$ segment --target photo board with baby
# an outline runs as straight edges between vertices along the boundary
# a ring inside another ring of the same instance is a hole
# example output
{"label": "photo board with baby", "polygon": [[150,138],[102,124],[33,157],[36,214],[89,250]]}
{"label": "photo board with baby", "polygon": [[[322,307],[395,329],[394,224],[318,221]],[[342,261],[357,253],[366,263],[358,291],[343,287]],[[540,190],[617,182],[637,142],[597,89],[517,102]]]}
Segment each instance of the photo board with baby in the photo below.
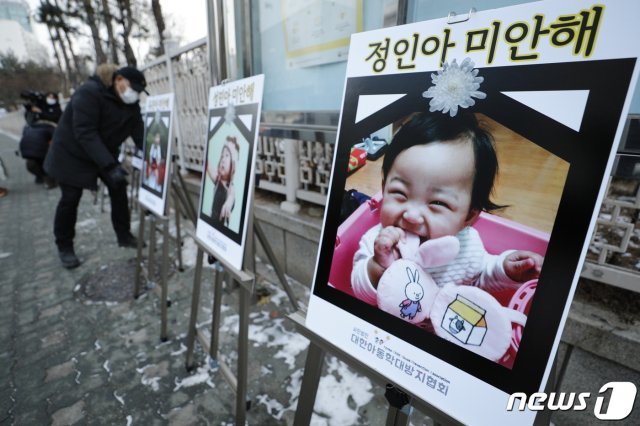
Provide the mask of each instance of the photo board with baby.
{"label": "photo board with baby", "polygon": [[210,88],[208,102],[209,111],[200,197],[196,235],[209,249],[211,253],[227,262],[237,269],[242,269],[243,263],[244,247],[252,202],[256,148],[264,82],[263,74],[243,79],[229,82]]}
{"label": "photo board with baby", "polygon": [[140,186],[137,199],[147,208],[159,216],[164,216],[166,212],[166,203],[171,171],[172,129],[173,93],[169,93],[147,97],[143,119],[144,125],[144,135],[142,152],[143,156],[140,168]]}
{"label": "photo board with baby", "polygon": [[[631,1],[613,2],[545,1],[474,13],[454,23],[445,18],[352,35],[331,183],[311,297],[306,320],[307,327],[415,396],[464,424],[530,424],[536,419],[536,411],[506,411],[508,396],[517,391],[531,394],[545,389],[611,167],[638,72],[637,27],[629,19],[640,7]],[[381,132],[391,134],[382,156],[373,155],[355,171],[349,169],[349,158],[355,145]],[[355,192],[360,203],[345,214],[347,196],[351,207]]]}

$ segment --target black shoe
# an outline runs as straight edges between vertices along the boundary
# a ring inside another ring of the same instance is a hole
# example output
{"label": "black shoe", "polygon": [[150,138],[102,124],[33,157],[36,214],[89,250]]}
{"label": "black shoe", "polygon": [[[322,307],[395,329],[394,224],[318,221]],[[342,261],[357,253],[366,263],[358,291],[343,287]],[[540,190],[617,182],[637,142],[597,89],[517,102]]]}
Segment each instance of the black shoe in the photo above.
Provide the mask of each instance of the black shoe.
{"label": "black shoe", "polygon": [[44,178],[41,176],[36,176],[35,181],[36,184],[43,184],[44,182]]}
{"label": "black shoe", "polygon": [[77,268],[80,264],[80,262],[72,248],[68,249],[59,249],[58,253],[62,264],[64,268],[69,269]]}
{"label": "black shoe", "polygon": [[135,237],[130,233],[127,234],[122,236],[118,236],[118,244],[120,247],[133,248],[137,248],[138,246],[138,241],[136,237]]}

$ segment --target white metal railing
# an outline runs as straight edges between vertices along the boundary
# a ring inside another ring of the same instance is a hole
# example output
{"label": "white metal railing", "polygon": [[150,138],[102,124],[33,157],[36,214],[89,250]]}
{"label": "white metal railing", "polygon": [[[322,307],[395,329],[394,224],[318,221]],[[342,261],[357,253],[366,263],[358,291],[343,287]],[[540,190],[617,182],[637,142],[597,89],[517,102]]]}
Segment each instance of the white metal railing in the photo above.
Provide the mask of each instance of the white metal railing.
{"label": "white metal railing", "polygon": [[637,292],[640,292],[640,181],[636,178],[627,178],[615,177],[610,180],[606,197],[600,210],[596,229],[592,237],[590,246],[582,276]]}
{"label": "white metal railing", "polygon": [[[281,205],[286,211],[297,212],[299,200],[324,205],[326,201],[337,127],[337,113],[328,114],[296,112],[265,112],[261,118],[260,137],[257,144],[256,170],[259,188],[284,195],[286,199]],[[154,94],[174,92],[176,97],[177,141],[181,167],[200,174],[202,169],[207,129],[207,98],[210,82],[206,38],[173,51],[143,68],[148,82],[149,91]],[[614,179],[602,207],[582,276],[638,292],[640,287],[640,185],[636,177],[626,180]],[[626,185],[627,192],[621,193],[621,187]]]}
{"label": "white metal railing", "polygon": [[148,85],[148,91],[153,94],[157,94],[173,92],[175,96],[175,109],[176,133],[181,164],[184,168],[198,172],[202,171],[202,165],[206,132],[207,110],[207,97],[210,84],[208,65],[208,56],[206,39],[204,38],[173,51],[169,51],[167,55],[149,64],[143,68]]}
{"label": "white metal railing", "polygon": [[[269,123],[261,123],[261,132],[257,147],[256,171],[260,188],[285,195],[286,199],[282,207],[293,212],[297,211],[299,200],[325,205],[336,131],[336,125],[318,125],[316,115],[326,122],[325,114],[279,113],[269,115]],[[202,39],[173,51],[142,68],[148,84],[148,91],[153,94],[173,92],[176,98],[174,115],[176,122],[177,149],[182,167],[193,172],[201,173],[205,149],[208,93],[210,82],[206,39]],[[306,120],[312,124],[300,123]]]}

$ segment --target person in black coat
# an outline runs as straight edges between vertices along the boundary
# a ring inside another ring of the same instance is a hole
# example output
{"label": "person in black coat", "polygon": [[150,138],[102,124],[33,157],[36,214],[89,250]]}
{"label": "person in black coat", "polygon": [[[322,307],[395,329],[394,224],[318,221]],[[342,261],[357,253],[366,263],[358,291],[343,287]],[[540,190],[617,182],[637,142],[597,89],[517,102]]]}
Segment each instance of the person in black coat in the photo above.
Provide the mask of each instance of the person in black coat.
{"label": "person in black coat", "polygon": [[45,101],[40,107],[40,111],[37,117],[39,121],[45,121],[54,123],[58,122],[62,114],[61,107],[59,101],[58,94],[51,92],[47,92]]}
{"label": "person in black coat", "polygon": [[138,148],[142,148],[144,127],[138,102],[140,92],[145,91],[146,83],[143,73],[133,67],[114,68],[104,65],[99,67],[95,75],[75,91],[64,111],[53,136],[53,140],[44,163],[45,171],[59,183],[62,195],[57,207],[54,222],[54,235],[60,258],[64,268],[76,268],[80,263],[74,251],[73,242],[77,217],[77,210],[83,189],[96,190],[98,177],[107,185],[111,202],[111,219],[120,247],[137,247],[137,241],[130,231],[130,222],[126,189],[126,173],[121,167],[117,159],[120,145],[131,135]]}
{"label": "person in black coat", "polygon": [[22,137],[19,144],[21,156],[26,159],[26,167],[29,172],[36,176],[36,183],[44,183],[48,189],[56,187],[56,181],[49,176],[44,172],[43,164],[51,142],[55,128],[62,113],[57,94],[53,92],[48,92],[44,101],[37,107],[33,106],[29,109],[33,113],[31,122],[24,128]]}

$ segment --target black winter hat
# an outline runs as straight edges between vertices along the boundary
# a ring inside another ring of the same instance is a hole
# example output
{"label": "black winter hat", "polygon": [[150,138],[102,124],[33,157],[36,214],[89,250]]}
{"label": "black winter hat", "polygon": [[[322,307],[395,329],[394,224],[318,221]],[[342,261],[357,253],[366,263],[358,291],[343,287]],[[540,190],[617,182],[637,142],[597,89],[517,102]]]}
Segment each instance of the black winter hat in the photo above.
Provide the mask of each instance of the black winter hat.
{"label": "black winter hat", "polygon": [[114,76],[120,75],[125,78],[129,81],[132,89],[140,93],[144,91],[147,95],[149,94],[145,89],[146,85],[146,81],[143,73],[134,67],[126,66],[121,68],[116,71]]}

